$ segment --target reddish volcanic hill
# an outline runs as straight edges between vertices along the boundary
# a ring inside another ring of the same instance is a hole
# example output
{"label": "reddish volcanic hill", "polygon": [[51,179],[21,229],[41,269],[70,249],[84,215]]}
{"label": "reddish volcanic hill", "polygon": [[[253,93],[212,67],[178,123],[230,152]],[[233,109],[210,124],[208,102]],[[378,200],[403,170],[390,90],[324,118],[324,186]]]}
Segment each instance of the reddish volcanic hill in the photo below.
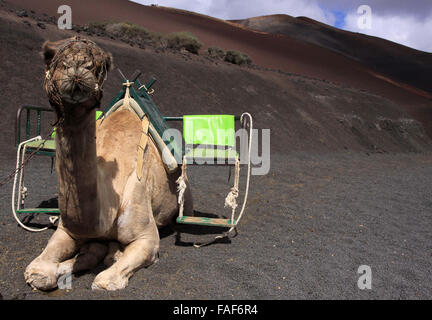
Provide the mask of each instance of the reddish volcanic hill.
{"label": "reddish volcanic hill", "polygon": [[[407,150],[422,150],[425,143],[429,148],[429,140],[422,135],[424,130],[432,137],[432,109],[430,105],[431,94],[425,91],[423,84],[417,86],[415,82],[402,81],[388,72],[381,72],[368,63],[337,50],[329,44],[316,43],[297,37],[253,31],[241,25],[185,11],[161,7],[145,6],[123,0],[68,0],[68,4],[72,7],[74,25],[110,20],[135,22],[151,31],[160,32],[189,31],[195,34],[206,47],[212,46],[243,51],[251,57],[256,67],[252,68],[243,68],[222,62],[208,62],[204,49],[199,55],[169,54],[155,51],[151,48],[139,49],[108,38],[98,37],[93,38],[113,53],[117,65],[129,75],[136,69],[140,69],[159,78],[160,93],[157,103],[166,114],[178,115],[191,113],[240,112],[248,110],[256,115],[258,128],[273,128],[272,134],[278,150],[330,149]],[[30,81],[40,82],[44,72],[38,56],[43,40],[64,38],[78,34],[73,31],[61,31],[53,24],[42,30],[37,27],[37,17],[45,14],[58,18],[57,9],[64,2],[55,0],[10,0],[5,3],[34,12],[35,19],[25,24],[25,19],[19,18],[11,8],[4,11],[1,38],[0,59],[2,83],[8,83],[8,88],[0,89],[0,94],[10,98],[14,108],[21,103],[40,103],[47,101],[39,87],[29,86]],[[111,75],[106,87],[106,99],[113,97],[118,89],[119,78]],[[382,40],[376,40],[382,48],[400,48],[401,53],[411,52],[414,58],[417,52]],[[308,30],[307,24],[325,28],[321,24],[304,19],[287,18],[291,21],[299,21]],[[13,116],[8,114],[4,121],[13,122]],[[11,56],[10,52],[20,53]]]}
{"label": "reddish volcanic hill", "polygon": [[429,78],[432,73],[432,54],[416,50],[379,38],[341,30],[305,17],[294,18],[287,15],[271,15],[232,21],[250,29],[273,34],[284,35],[302,41],[313,44],[340,54],[353,60],[360,62],[368,68],[382,74],[419,89],[432,93],[432,83]]}
{"label": "reddish volcanic hill", "polygon": [[[206,46],[218,46],[224,49],[235,49],[247,53],[252,59],[255,64],[265,67],[327,80],[365,89],[393,98],[395,86],[417,94],[429,96],[410,87],[415,81],[400,84],[398,78],[387,81],[388,73],[377,75],[379,71],[338,53],[323,46],[292,35],[271,34],[256,32],[225,21],[181,10],[154,6],[146,6],[123,0],[89,0],[84,2],[79,0],[71,0],[67,2],[73,9],[73,23],[78,24],[107,20],[128,21],[142,25],[152,31],[167,33],[177,31],[189,31],[195,34]],[[40,0],[36,2],[31,0],[10,0],[10,2],[23,7],[55,16],[59,6],[63,4],[62,0]],[[396,93],[398,99],[410,99],[403,93]],[[424,90],[430,88],[430,83],[428,87],[420,84],[415,87]],[[405,69],[410,70],[409,66],[399,66]],[[357,40],[353,39],[350,43],[355,44]],[[306,27],[304,33],[308,33],[309,28]],[[303,22],[304,26],[312,23]]]}

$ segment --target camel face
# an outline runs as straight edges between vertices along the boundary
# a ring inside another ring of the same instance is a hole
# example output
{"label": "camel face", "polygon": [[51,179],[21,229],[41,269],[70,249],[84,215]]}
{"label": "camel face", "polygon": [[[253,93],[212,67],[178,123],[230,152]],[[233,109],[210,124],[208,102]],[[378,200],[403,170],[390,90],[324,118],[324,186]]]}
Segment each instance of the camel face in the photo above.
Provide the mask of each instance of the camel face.
{"label": "camel face", "polygon": [[91,41],[74,37],[74,38],[53,42],[46,42],[43,47],[43,54],[47,68],[45,83],[45,89],[51,103],[59,108],[59,112],[66,114],[70,112],[76,112],[75,107],[78,106],[82,109],[91,108],[99,104],[102,97],[102,87],[106,78],[107,72],[112,68],[112,58],[111,54],[105,52]]}

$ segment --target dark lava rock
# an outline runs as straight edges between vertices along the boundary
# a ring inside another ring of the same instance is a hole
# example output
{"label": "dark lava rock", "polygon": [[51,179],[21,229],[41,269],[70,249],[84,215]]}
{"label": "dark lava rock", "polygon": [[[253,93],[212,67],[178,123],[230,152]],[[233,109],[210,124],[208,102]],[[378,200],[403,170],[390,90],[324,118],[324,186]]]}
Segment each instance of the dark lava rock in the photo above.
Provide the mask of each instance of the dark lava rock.
{"label": "dark lava rock", "polygon": [[46,25],[44,23],[40,22],[39,23],[38,21],[37,26],[42,29],[46,29]]}
{"label": "dark lava rock", "polygon": [[17,16],[20,17],[28,17],[28,14],[26,10],[20,10],[16,12]]}

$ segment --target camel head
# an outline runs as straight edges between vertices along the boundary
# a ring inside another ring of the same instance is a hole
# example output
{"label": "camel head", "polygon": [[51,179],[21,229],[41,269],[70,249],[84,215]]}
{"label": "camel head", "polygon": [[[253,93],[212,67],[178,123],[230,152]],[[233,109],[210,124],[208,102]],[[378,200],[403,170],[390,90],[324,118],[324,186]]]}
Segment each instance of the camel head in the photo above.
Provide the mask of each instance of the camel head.
{"label": "camel head", "polygon": [[92,41],[78,37],[52,42],[48,41],[44,43],[42,54],[46,64],[45,90],[52,106],[56,112],[59,118],[76,115],[82,115],[95,108],[99,107],[102,97],[102,88],[108,72],[112,69],[113,59],[111,54],[104,51]]}

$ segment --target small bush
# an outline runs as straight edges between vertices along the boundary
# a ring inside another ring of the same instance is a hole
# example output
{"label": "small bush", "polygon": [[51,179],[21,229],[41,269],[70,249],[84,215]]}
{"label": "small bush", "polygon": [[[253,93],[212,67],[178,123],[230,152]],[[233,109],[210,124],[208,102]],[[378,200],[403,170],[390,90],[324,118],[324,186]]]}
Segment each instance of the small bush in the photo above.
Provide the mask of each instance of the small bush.
{"label": "small bush", "polygon": [[106,25],[106,31],[111,34],[115,36],[129,40],[135,40],[133,41],[141,40],[150,39],[151,35],[149,31],[142,27],[138,25],[131,23],[122,22],[118,23],[113,23]]}
{"label": "small bush", "polygon": [[224,59],[226,54],[226,52],[222,49],[218,47],[209,47],[208,49],[208,53],[210,57],[220,59]]}
{"label": "small bush", "polygon": [[93,31],[105,31],[106,26],[111,22],[105,21],[103,22],[90,22],[88,25],[88,29],[92,30]]}
{"label": "small bush", "polygon": [[248,65],[252,64],[252,61],[247,54],[232,50],[230,50],[226,52],[225,58],[224,60],[231,63],[239,65],[247,64]]}
{"label": "small bush", "polygon": [[160,34],[151,32],[139,25],[133,23],[127,22],[106,21],[104,22],[91,22],[84,30],[91,33],[101,34],[110,36],[112,38],[116,38],[120,39],[125,42],[132,44],[136,44],[143,48],[147,45],[155,44],[160,41],[162,37]]}
{"label": "small bush", "polygon": [[199,50],[202,46],[203,45],[192,33],[186,32],[176,32],[168,35],[164,37],[166,40],[168,49],[169,48],[179,50],[184,49],[192,53],[197,54],[198,54]]}
{"label": "small bush", "polygon": [[177,32],[166,35],[149,31],[140,25],[128,22],[106,21],[102,22],[90,22],[83,30],[89,34],[104,35],[111,37],[112,39],[116,38],[132,45],[137,45],[142,48],[151,45],[159,49],[164,49],[169,48],[177,50],[181,50],[183,49],[195,54],[198,54],[199,50],[203,44],[192,34],[188,32]]}

